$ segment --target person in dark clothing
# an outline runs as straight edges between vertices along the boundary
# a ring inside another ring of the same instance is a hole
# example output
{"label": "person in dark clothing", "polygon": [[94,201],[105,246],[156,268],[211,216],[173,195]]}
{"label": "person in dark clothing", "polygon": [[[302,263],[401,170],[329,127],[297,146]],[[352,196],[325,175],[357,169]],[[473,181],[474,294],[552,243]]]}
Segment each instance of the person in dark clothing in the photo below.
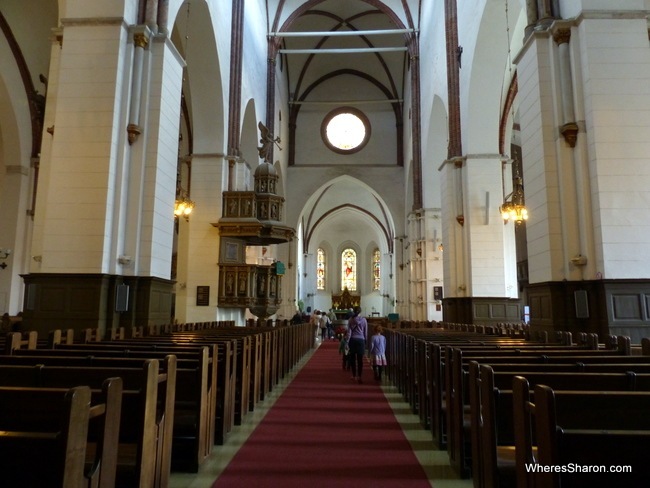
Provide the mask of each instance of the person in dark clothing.
{"label": "person in dark clothing", "polygon": [[362,375],[363,363],[365,352],[365,346],[367,335],[367,321],[364,317],[360,315],[361,311],[361,307],[355,307],[353,315],[348,321],[348,329],[346,335],[349,347],[350,363],[352,374],[352,379],[362,384]]}

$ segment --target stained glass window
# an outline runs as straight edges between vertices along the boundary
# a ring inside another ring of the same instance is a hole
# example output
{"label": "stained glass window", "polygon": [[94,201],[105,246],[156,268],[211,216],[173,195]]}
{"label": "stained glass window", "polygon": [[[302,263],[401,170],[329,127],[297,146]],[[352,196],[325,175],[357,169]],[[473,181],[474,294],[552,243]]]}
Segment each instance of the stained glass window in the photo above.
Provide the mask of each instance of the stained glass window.
{"label": "stained glass window", "polygon": [[322,248],[318,248],[317,253],[317,268],[316,272],[317,278],[317,290],[325,290],[325,267],[326,263],[325,254],[324,250]]}
{"label": "stained glass window", "polygon": [[372,262],[373,278],[373,291],[377,291],[380,290],[381,282],[381,266],[380,261],[381,257],[379,249],[375,249],[373,252]]}
{"label": "stained glass window", "polygon": [[342,261],[341,288],[344,289],[346,288],[350,291],[356,291],[357,287],[356,258],[356,252],[352,249],[345,249],[342,253]]}

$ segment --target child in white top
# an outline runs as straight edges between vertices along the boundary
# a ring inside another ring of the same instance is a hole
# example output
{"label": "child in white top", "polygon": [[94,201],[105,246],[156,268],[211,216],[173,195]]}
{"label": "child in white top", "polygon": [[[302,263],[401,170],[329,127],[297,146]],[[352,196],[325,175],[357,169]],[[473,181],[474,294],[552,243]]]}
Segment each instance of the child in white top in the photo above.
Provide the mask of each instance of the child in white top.
{"label": "child in white top", "polygon": [[386,339],[382,334],[382,327],[378,325],[374,327],[374,335],[371,337],[369,354],[371,355],[375,380],[381,381],[384,367],[387,365],[386,354]]}

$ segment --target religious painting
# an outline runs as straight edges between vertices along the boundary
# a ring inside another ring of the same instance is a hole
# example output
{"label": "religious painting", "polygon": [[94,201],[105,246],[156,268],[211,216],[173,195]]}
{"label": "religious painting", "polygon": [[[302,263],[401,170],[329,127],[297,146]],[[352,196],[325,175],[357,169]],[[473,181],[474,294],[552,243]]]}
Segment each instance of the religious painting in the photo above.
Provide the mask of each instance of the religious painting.
{"label": "religious painting", "polygon": [[220,262],[225,263],[243,263],[243,246],[242,242],[234,239],[222,238],[221,243],[221,257]]}

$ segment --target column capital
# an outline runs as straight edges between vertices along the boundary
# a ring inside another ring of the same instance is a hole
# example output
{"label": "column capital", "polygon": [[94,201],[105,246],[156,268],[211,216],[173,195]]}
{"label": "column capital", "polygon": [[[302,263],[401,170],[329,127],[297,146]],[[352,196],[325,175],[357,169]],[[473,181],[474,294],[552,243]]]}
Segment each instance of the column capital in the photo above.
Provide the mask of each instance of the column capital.
{"label": "column capital", "polygon": [[553,38],[556,44],[560,45],[565,43],[569,43],[571,35],[571,29],[564,27],[558,29],[553,32]]}
{"label": "column capital", "polygon": [[145,49],[149,46],[150,41],[153,35],[153,33],[149,27],[145,25],[141,24],[139,25],[135,25],[130,27],[130,33],[132,37],[135,47],[139,47]]}

